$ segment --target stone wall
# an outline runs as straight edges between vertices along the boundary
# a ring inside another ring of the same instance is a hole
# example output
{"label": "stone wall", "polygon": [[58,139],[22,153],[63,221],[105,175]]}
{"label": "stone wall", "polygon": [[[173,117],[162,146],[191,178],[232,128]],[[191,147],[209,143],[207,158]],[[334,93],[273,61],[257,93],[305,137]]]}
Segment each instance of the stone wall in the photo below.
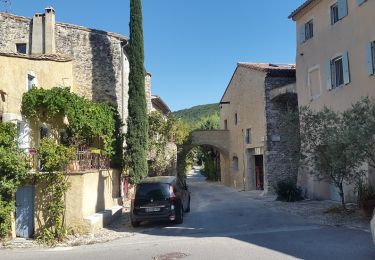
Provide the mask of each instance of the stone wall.
{"label": "stone wall", "polygon": [[[74,77],[72,90],[79,95],[97,101],[107,101],[117,106],[119,112],[124,121],[127,117],[128,91],[128,83],[129,65],[126,53],[123,52],[123,47],[128,42],[126,37],[106,32],[68,24],[60,23],[56,23],[55,27],[56,37],[56,53],[66,55],[74,58],[73,65],[73,71]],[[30,53],[32,30],[32,20],[28,18],[0,13],[0,52],[7,53],[12,53],[16,52],[16,43],[27,43],[27,53]]]}
{"label": "stone wall", "polygon": [[272,100],[270,96],[272,90],[276,89],[295,82],[295,77],[266,77],[265,82],[265,90],[266,136],[266,147],[264,160],[265,172],[265,189],[271,191],[274,184],[276,184],[278,180],[289,178],[297,182],[298,163],[296,163],[295,152],[298,147],[295,147],[295,140],[297,133],[292,132],[293,127],[287,128],[282,125],[283,116],[289,111],[297,108],[297,95],[291,96],[284,99]]}
{"label": "stone wall", "polygon": [[73,91],[82,96],[97,101],[107,101],[117,106],[121,115],[124,117],[124,110],[127,109],[128,89],[128,85],[123,84],[123,76],[122,72],[123,66],[129,67],[126,57],[122,52],[122,40],[111,36],[106,32],[91,30],[85,30],[79,27],[63,24],[56,24],[56,49],[57,53],[73,56],[74,60],[73,64],[74,80],[74,86]]}
{"label": "stone wall", "polygon": [[23,17],[14,16],[3,13],[0,13],[0,52],[5,52],[9,53],[16,52],[16,43],[26,43],[29,51],[29,44],[31,41],[31,19]]}

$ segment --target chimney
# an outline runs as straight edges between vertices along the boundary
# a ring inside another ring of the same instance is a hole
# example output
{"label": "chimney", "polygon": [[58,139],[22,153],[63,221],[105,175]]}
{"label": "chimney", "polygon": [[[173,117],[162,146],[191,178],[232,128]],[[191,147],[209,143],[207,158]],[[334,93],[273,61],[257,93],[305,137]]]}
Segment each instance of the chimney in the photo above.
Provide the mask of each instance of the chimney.
{"label": "chimney", "polygon": [[44,14],[38,13],[36,13],[33,18],[32,29],[32,39],[31,50],[31,54],[42,54],[44,50],[43,45],[43,26]]}
{"label": "chimney", "polygon": [[47,54],[53,54],[56,52],[55,47],[55,10],[51,7],[47,7],[46,9],[45,7],[44,27],[44,53]]}
{"label": "chimney", "polygon": [[55,10],[51,7],[47,7],[44,14],[38,13],[34,15],[33,20],[32,33],[31,54],[53,54],[56,52],[55,47]]}

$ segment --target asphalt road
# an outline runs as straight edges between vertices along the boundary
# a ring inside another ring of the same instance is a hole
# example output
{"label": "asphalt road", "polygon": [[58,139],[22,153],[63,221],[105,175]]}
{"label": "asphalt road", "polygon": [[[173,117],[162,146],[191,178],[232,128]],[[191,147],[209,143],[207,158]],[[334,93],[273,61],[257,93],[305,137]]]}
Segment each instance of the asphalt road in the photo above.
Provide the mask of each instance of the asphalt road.
{"label": "asphalt road", "polygon": [[190,187],[192,192],[191,212],[185,215],[184,223],[180,225],[172,225],[168,223],[153,223],[144,225],[134,230],[134,236],[102,244],[69,248],[13,250],[0,250],[0,258],[9,260],[16,259],[58,259],[64,260],[85,259],[95,260],[100,259],[158,259],[162,260],[183,259],[286,259],[375,259],[375,248],[371,240],[371,233],[339,227],[331,227],[308,224],[304,219],[265,208],[258,202],[252,199],[244,192],[238,192],[218,184],[207,183],[197,172],[189,178]]}

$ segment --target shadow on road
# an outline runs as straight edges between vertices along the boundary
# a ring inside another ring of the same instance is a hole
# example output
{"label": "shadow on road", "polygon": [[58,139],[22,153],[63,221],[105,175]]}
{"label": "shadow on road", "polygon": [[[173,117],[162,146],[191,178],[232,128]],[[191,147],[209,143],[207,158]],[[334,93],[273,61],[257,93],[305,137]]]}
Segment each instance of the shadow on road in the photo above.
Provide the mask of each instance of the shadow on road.
{"label": "shadow on road", "polygon": [[266,208],[256,200],[249,199],[245,194],[223,186],[218,183],[208,183],[197,169],[188,176],[188,181],[191,191],[191,212],[186,214],[182,225],[176,225],[169,222],[152,222],[144,223],[138,228],[131,228],[129,221],[129,213],[125,213],[121,221],[110,226],[109,229],[120,232],[129,231],[139,235],[148,235],[157,238],[169,237],[208,238],[221,237],[235,239],[298,258],[307,259],[331,259],[335,257],[341,259],[375,259],[375,248],[371,240],[371,234],[362,231],[308,224],[303,218],[284,213],[274,211]]}

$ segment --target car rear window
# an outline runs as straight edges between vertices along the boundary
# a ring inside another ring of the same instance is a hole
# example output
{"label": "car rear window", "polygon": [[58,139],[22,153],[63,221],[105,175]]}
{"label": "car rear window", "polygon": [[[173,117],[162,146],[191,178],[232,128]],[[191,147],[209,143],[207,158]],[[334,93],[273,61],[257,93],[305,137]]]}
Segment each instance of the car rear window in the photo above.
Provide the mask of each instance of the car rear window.
{"label": "car rear window", "polygon": [[136,191],[136,198],[149,198],[160,199],[169,198],[169,184],[157,183],[144,183],[138,185]]}

